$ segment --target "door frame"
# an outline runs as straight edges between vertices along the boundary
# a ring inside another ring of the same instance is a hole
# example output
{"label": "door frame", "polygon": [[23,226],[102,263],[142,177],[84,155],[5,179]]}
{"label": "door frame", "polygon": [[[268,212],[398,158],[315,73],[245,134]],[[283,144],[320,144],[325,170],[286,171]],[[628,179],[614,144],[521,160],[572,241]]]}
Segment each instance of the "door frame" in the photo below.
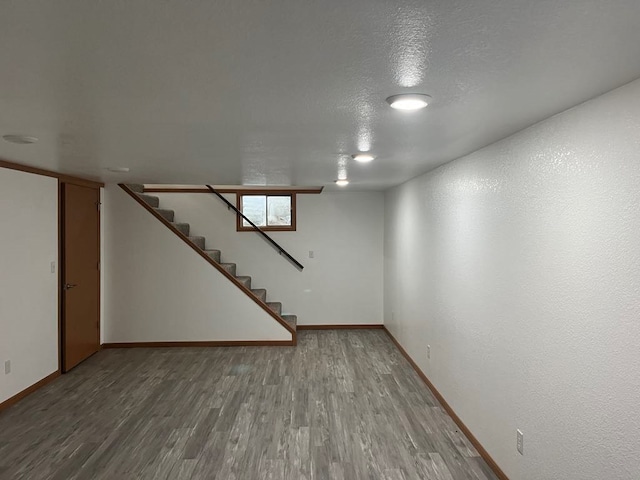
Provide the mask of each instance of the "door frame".
{"label": "door frame", "polygon": [[[64,232],[65,222],[65,185],[69,184],[98,190],[99,198],[99,203],[102,196],[102,185],[92,181],[74,178],[58,178],[58,294],[58,368],[61,373],[66,373],[64,366],[64,359],[65,333],[64,329],[65,299],[64,281],[65,269],[65,236]],[[102,285],[102,264],[100,263],[98,279],[98,345],[100,350],[102,348],[101,341]],[[97,249],[99,260],[102,256],[101,233],[102,211],[100,202],[100,208],[98,208],[98,240]]]}

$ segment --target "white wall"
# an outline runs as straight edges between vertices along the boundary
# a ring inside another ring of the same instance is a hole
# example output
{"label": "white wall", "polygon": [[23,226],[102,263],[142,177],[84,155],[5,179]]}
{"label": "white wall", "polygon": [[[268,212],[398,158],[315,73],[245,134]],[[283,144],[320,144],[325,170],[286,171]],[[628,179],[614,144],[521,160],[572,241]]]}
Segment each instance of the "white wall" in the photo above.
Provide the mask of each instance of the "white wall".
{"label": "white wall", "polygon": [[[58,246],[58,186],[57,179],[0,168],[0,281],[0,402],[4,401],[58,370],[58,279],[57,268]],[[4,362],[11,361],[11,374],[5,375]],[[51,273],[51,261],[56,263],[56,272]]]}
{"label": "white wall", "polygon": [[291,333],[263,310],[173,233],[116,185],[107,185],[104,196],[105,247],[103,268],[105,285],[104,326],[104,342],[207,341],[240,340],[291,340]]}
{"label": "white wall", "polygon": [[[199,193],[169,193],[159,194],[163,208],[175,209],[177,221],[190,223],[193,235],[204,235],[208,240],[207,248],[222,250],[222,262],[237,263],[238,274],[252,276],[252,288],[267,288],[268,301],[282,301],[284,312],[296,314],[300,325],[317,324],[365,324],[382,323],[383,287],[383,233],[384,195],[380,192],[341,192],[297,195],[297,232],[268,232],[272,237],[305,266],[301,273],[254,232],[236,232],[235,216],[216,196]],[[227,195],[228,199],[235,204],[235,195]],[[314,258],[309,258],[309,250],[314,251]]]}
{"label": "white wall", "polygon": [[[507,139],[444,166],[387,192],[385,238],[385,322],[456,412],[512,480],[635,480],[640,478],[640,214],[640,80],[534,126]],[[516,453],[516,427],[524,432],[524,457]],[[426,358],[426,344],[431,344],[431,361]]]}

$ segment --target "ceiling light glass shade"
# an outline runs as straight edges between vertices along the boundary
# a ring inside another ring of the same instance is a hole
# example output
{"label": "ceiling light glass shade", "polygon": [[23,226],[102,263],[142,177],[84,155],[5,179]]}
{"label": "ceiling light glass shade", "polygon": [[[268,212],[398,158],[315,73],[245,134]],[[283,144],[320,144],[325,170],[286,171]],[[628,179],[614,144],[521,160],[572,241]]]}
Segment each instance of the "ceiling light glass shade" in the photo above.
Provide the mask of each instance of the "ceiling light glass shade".
{"label": "ceiling light glass shade", "polygon": [[353,159],[359,162],[364,163],[370,162],[374,160],[375,158],[373,155],[364,153],[359,153],[361,154],[356,154],[352,155]]}
{"label": "ceiling light glass shade", "polygon": [[335,181],[336,185],[343,187],[348,185],[349,183],[349,181],[345,179],[340,179],[342,180],[337,180]]}
{"label": "ceiling light glass shade", "polygon": [[429,95],[423,94],[399,94],[387,98],[386,101],[392,108],[400,110],[411,111],[422,109],[428,106],[428,105],[432,99]]}
{"label": "ceiling light glass shade", "polygon": [[38,140],[37,138],[32,136],[12,134],[9,134],[2,137],[5,141],[12,143],[19,144],[32,144],[37,142]]}

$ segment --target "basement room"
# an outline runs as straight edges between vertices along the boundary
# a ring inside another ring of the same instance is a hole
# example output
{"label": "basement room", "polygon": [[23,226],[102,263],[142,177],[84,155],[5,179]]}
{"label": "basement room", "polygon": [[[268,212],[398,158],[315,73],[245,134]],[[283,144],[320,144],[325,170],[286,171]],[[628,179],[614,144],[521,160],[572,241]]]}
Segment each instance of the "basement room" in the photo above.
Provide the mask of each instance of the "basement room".
{"label": "basement room", "polygon": [[348,1],[0,0],[0,480],[640,480],[640,39],[640,0],[352,0]]}

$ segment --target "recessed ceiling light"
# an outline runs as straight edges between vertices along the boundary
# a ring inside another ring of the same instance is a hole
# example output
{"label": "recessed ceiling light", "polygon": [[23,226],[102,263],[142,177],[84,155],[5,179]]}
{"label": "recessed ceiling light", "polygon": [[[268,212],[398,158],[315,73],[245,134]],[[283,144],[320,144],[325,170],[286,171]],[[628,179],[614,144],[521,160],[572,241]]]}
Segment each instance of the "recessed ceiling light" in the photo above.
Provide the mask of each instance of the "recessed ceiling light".
{"label": "recessed ceiling light", "polygon": [[343,187],[348,185],[349,183],[349,181],[345,179],[340,179],[335,181],[336,185]]}
{"label": "recessed ceiling light", "polygon": [[127,167],[111,167],[106,169],[110,171],[110,172],[119,173],[126,173],[130,171],[131,170]]}
{"label": "recessed ceiling light", "polygon": [[387,103],[394,109],[410,111],[426,108],[432,99],[429,95],[423,94],[400,94],[391,96],[386,99]]}
{"label": "recessed ceiling light", "polygon": [[19,144],[35,144],[38,140],[36,137],[24,135],[14,134],[9,134],[2,137],[5,141],[12,143]]}
{"label": "recessed ceiling light", "polygon": [[360,154],[356,154],[352,155],[352,158],[357,161],[363,163],[372,162],[375,158],[373,155],[365,153],[358,153]]}

